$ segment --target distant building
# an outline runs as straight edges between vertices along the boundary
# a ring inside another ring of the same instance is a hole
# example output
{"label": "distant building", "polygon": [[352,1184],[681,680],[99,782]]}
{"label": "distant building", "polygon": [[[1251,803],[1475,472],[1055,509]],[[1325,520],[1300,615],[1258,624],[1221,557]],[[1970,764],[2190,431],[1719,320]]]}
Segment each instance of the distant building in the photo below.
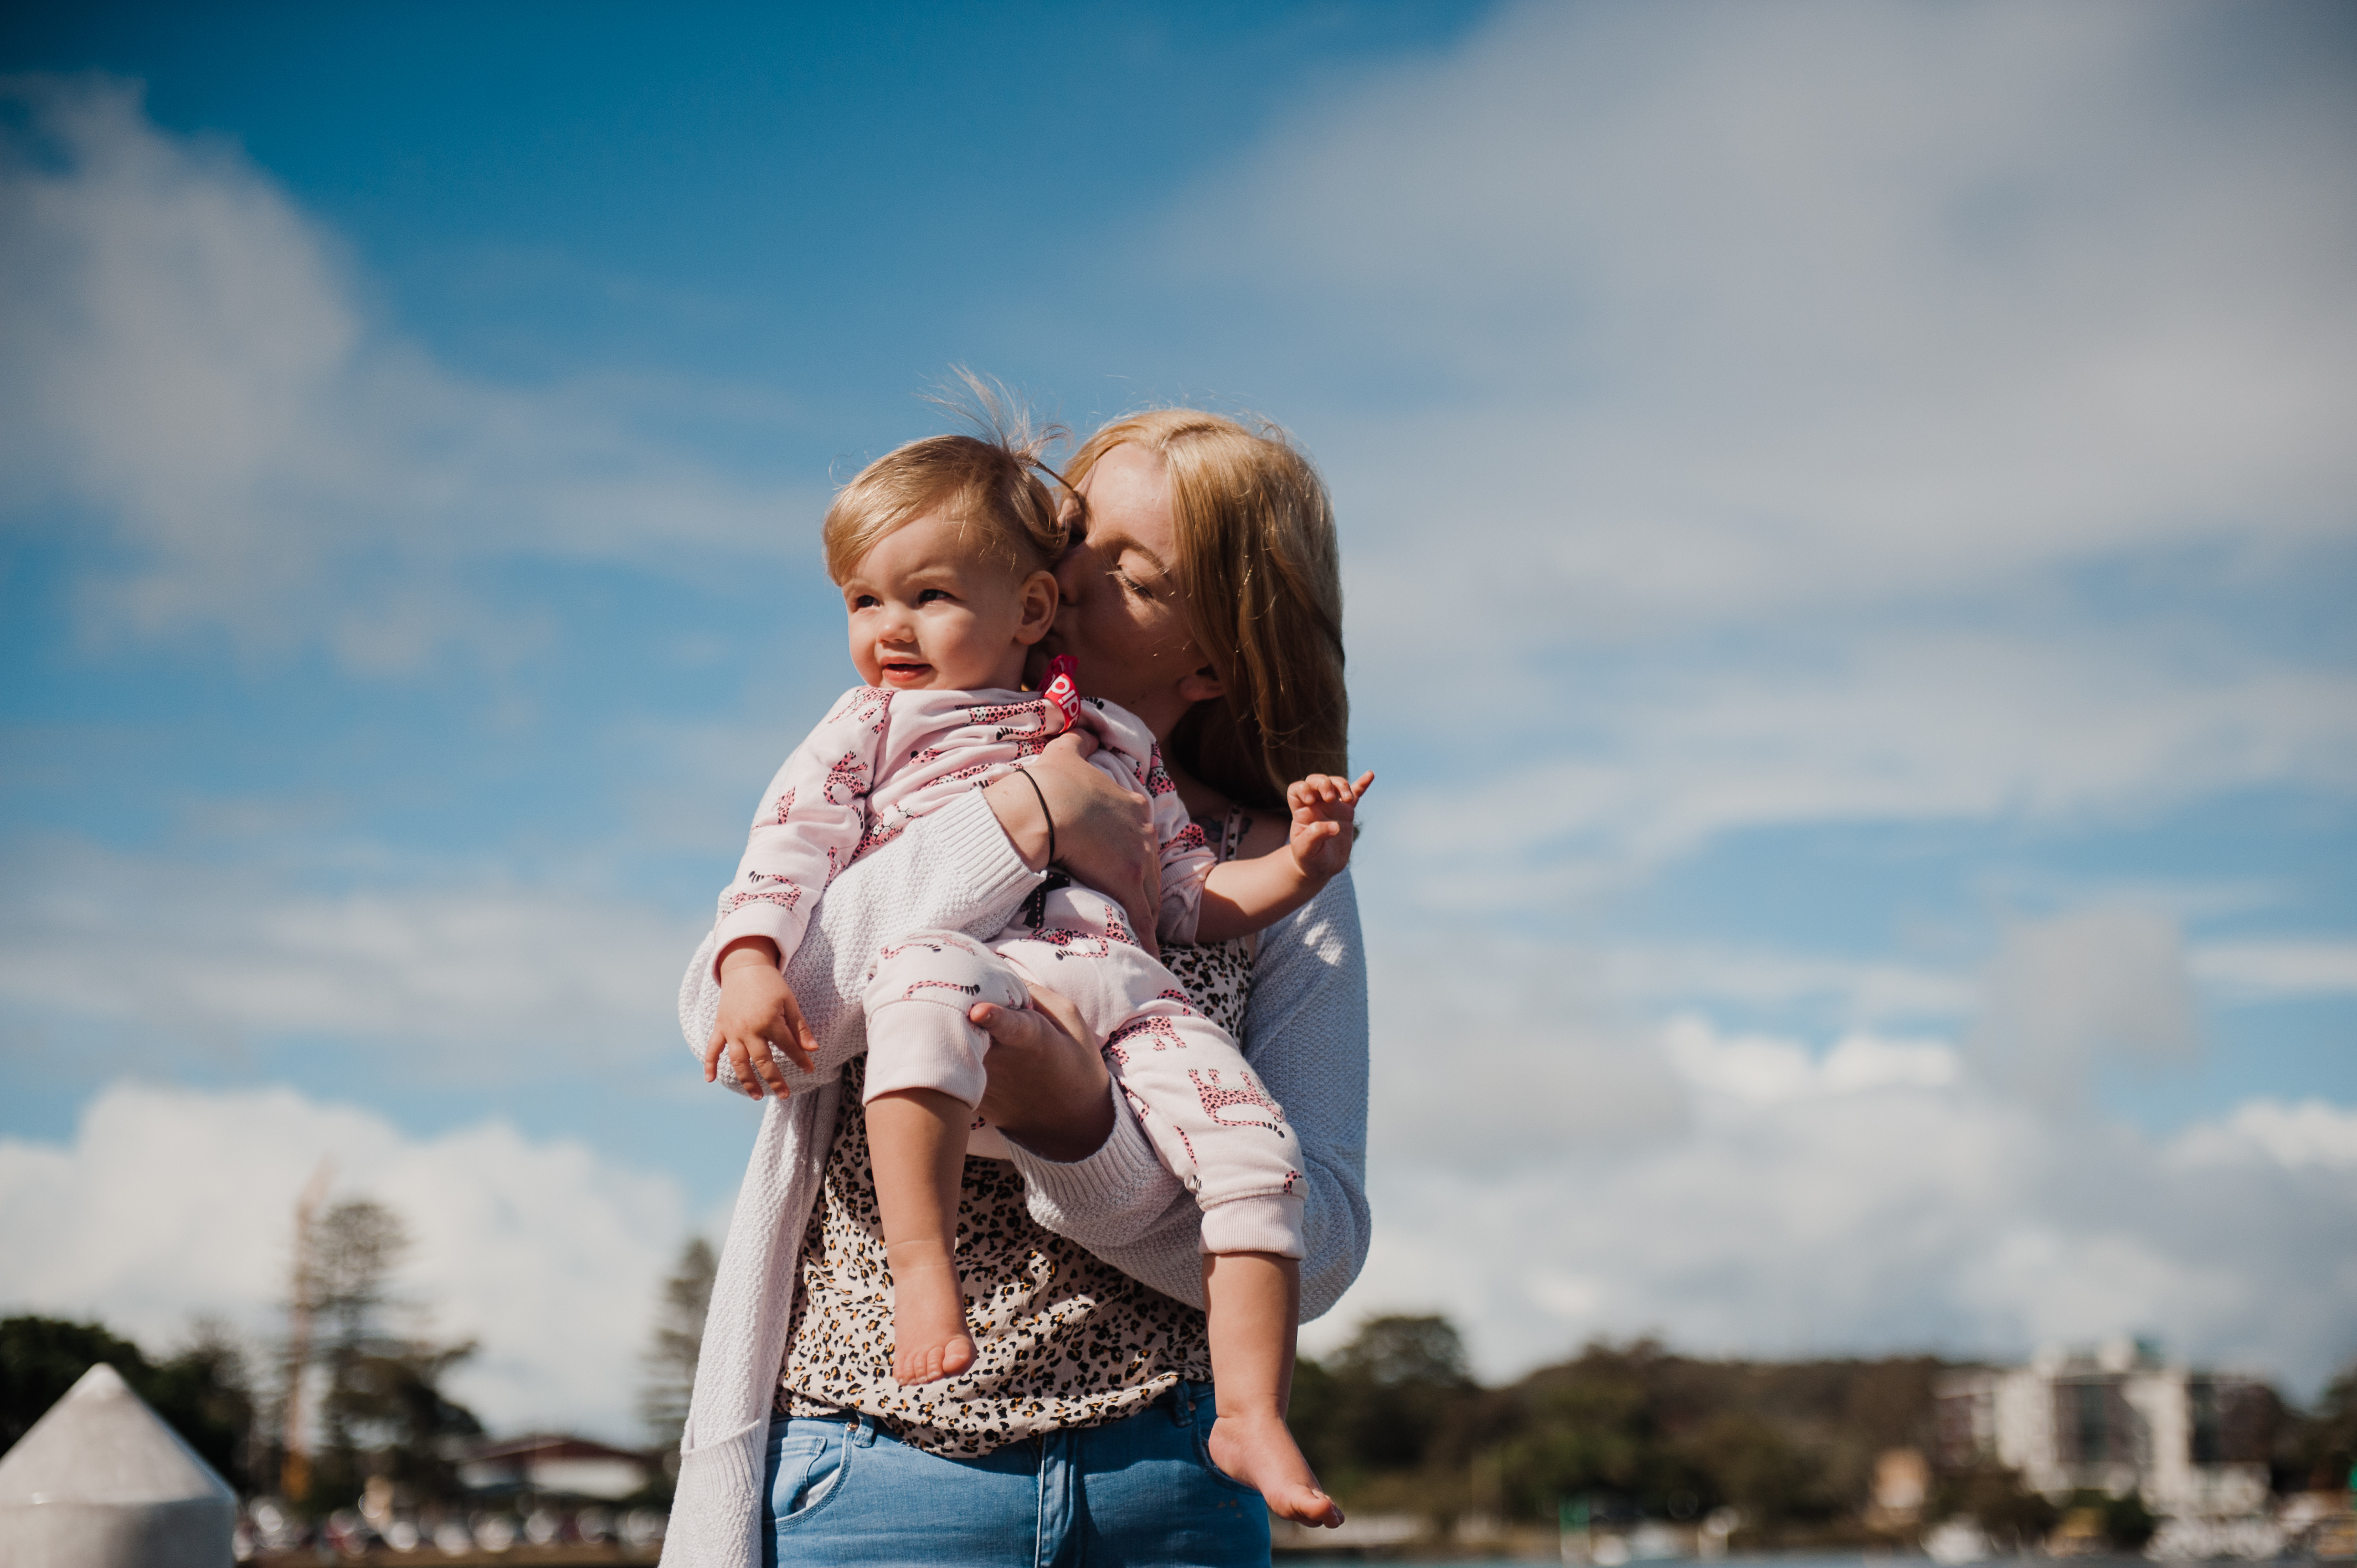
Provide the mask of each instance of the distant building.
{"label": "distant building", "polygon": [[486,1444],[475,1450],[458,1467],[459,1480],[471,1490],[487,1491],[515,1489],[608,1500],[630,1497],[642,1490],[653,1477],[654,1466],[646,1455],[564,1434],[538,1434]]}
{"label": "distant building", "polygon": [[2083,1487],[2121,1497],[2135,1489],[2157,1513],[2179,1517],[2235,1517],[2258,1511],[2267,1501],[2268,1398],[2264,1385],[2252,1379],[2166,1364],[2149,1345],[2121,1339],[2093,1354],[2044,1351],[2027,1367],[1955,1372],[1944,1376],[1934,1389],[1940,1463],[1952,1471],[1991,1461],[2020,1471],[2025,1485],[2058,1500]]}

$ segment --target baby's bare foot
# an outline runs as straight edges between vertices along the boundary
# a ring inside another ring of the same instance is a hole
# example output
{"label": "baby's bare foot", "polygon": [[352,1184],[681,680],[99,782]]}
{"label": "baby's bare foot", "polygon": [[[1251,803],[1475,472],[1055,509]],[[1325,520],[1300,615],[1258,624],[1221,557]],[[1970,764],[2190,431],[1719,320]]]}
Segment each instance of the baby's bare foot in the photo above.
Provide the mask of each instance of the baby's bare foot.
{"label": "baby's bare foot", "polygon": [[945,1262],[910,1262],[893,1264],[894,1310],[894,1346],[890,1369],[897,1383],[909,1386],[957,1376],[974,1366],[977,1348],[966,1329],[963,1299],[954,1265]]}
{"label": "baby's bare foot", "polygon": [[1317,1479],[1282,1419],[1272,1411],[1217,1417],[1209,1440],[1210,1455],[1222,1472],[1259,1490],[1270,1509],[1280,1517],[1305,1524],[1332,1528],[1343,1523],[1343,1512],[1318,1486]]}

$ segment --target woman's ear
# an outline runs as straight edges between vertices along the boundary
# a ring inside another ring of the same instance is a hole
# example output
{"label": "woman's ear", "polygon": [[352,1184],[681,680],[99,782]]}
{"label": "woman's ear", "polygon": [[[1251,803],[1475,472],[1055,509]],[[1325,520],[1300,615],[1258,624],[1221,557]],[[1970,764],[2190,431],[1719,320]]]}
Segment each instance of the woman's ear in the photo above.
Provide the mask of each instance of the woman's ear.
{"label": "woman's ear", "polygon": [[1033,646],[1042,639],[1053,623],[1060,599],[1057,579],[1051,573],[1041,569],[1031,574],[1025,579],[1020,591],[1020,617],[1016,634],[1017,641],[1023,646]]}
{"label": "woman's ear", "polygon": [[1178,694],[1190,703],[1220,698],[1225,694],[1224,683],[1219,679],[1211,666],[1207,664],[1182,677],[1178,685]]}

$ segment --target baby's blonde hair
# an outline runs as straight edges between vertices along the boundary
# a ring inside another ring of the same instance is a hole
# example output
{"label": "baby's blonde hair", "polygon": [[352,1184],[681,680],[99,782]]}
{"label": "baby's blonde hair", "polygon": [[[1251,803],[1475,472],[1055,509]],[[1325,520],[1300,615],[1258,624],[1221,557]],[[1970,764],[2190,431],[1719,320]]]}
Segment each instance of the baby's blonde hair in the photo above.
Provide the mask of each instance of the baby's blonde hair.
{"label": "baby's blonde hair", "polygon": [[1052,566],[1064,549],[1066,532],[1041,455],[1065,433],[1053,426],[1036,428],[1019,403],[1001,388],[960,369],[964,393],[937,399],[974,426],[978,434],[937,435],[908,443],[868,465],[834,497],[822,528],[828,575],[840,585],[877,544],[901,526],[931,511],[944,511],[986,557],[1018,574]]}

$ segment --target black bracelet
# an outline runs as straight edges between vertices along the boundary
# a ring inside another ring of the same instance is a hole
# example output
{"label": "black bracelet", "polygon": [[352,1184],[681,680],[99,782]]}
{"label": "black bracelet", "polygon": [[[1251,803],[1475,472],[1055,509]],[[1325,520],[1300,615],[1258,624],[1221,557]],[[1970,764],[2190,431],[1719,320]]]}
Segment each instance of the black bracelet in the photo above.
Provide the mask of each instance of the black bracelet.
{"label": "black bracelet", "polygon": [[1056,860],[1056,846],[1055,825],[1042,789],[1028,769],[1018,768],[1015,770],[1029,783],[1039,800],[1047,829],[1048,844],[1046,865],[1052,867]]}

